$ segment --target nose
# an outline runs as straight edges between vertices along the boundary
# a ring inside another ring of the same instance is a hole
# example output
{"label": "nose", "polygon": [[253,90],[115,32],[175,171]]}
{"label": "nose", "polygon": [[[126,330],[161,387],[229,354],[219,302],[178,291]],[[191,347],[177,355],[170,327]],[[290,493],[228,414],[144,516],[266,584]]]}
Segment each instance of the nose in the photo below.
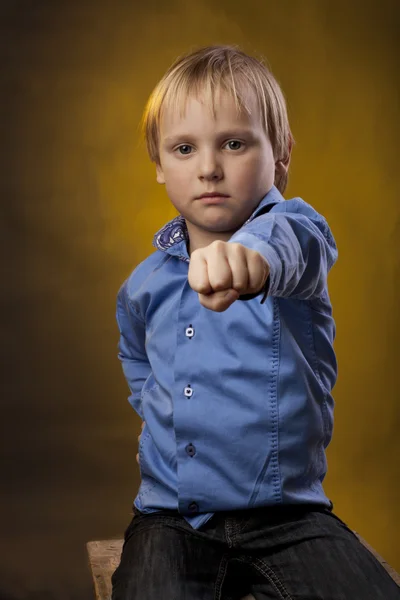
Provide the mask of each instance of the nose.
{"label": "nose", "polygon": [[205,181],[217,181],[223,178],[223,170],[219,160],[215,153],[216,152],[209,151],[203,153],[200,158],[198,176],[200,180]]}

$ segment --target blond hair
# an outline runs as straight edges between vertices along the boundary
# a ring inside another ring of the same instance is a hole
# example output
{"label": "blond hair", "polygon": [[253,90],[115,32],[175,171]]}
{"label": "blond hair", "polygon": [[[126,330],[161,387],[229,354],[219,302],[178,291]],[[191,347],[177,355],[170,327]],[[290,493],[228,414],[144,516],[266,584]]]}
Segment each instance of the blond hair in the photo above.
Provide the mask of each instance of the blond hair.
{"label": "blond hair", "polygon": [[[271,142],[275,161],[288,162],[294,140],[289,125],[286,104],[281,88],[269,69],[259,60],[246,54],[235,46],[208,46],[197,50],[177,59],[167,71],[151,93],[145,108],[142,121],[142,129],[151,161],[159,164],[159,134],[162,111],[165,106],[171,106],[174,110],[178,110],[183,116],[188,96],[203,97],[215,116],[215,91],[220,89],[233,95],[238,112],[243,109],[250,115],[250,110],[246,103],[249,88],[254,91],[261,113],[263,127]],[[287,184],[287,175],[276,172],[274,183],[282,194]]]}

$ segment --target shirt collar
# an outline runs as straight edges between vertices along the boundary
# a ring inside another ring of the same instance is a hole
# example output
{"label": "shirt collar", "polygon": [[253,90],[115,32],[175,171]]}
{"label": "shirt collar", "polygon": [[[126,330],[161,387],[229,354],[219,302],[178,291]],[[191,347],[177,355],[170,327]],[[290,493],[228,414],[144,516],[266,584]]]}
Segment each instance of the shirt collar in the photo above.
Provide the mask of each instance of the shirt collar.
{"label": "shirt collar", "polygon": [[[185,219],[182,215],[178,215],[161,228],[154,236],[152,244],[156,248],[171,255],[175,255],[182,260],[189,262],[190,258],[187,249],[187,244],[189,237]],[[285,200],[274,184],[271,189],[264,197],[248,219],[242,226],[243,227],[257,217],[266,208]]]}

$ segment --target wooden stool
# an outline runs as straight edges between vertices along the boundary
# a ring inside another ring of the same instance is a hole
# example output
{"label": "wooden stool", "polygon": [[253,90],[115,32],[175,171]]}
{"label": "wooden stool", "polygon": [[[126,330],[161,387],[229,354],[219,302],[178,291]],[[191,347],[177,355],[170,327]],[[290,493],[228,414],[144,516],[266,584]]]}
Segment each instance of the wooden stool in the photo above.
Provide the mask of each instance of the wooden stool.
{"label": "wooden stool", "polygon": [[[95,592],[97,600],[111,600],[111,575],[117,567],[119,563],[122,550],[123,539],[113,539],[115,540],[93,541],[87,543],[87,548],[92,575],[94,583]],[[398,585],[400,585],[400,577],[397,573],[383,558],[379,556],[371,546],[356,533],[357,536],[361,542],[375,557],[382,565]],[[241,600],[255,600],[253,595],[248,595]]]}

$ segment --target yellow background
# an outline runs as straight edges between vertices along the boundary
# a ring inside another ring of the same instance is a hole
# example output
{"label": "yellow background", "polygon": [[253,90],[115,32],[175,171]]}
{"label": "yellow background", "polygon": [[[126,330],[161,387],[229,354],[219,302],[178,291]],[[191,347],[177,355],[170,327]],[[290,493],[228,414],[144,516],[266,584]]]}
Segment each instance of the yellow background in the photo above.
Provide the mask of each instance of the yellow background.
{"label": "yellow background", "polygon": [[178,54],[208,43],[233,43],[268,60],[287,97],[291,123],[296,142],[286,197],[301,196],[327,217],[339,246],[339,260],[330,275],[330,289],[337,326],[336,349],[339,363],[334,440],[328,451],[329,469],[325,487],[339,515],[394,566],[400,568],[398,547],[399,375],[399,210],[397,29],[398,7],[396,0],[337,2],[311,0],[282,2],[224,0],[149,2],[107,1],[53,2],[3,2],[1,12],[2,117],[2,237],[5,241],[2,324],[5,393],[1,393],[6,457],[0,506],[2,515],[0,594],[24,598],[34,589],[58,598],[90,597],[91,587],[84,546],[87,540],[122,535],[140,479],[135,458],[140,423],[127,401],[128,392],[117,357],[115,301],[119,286],[137,264],[152,251],[152,235],[175,214],[139,139],[139,122],[144,104],[155,83]]}

